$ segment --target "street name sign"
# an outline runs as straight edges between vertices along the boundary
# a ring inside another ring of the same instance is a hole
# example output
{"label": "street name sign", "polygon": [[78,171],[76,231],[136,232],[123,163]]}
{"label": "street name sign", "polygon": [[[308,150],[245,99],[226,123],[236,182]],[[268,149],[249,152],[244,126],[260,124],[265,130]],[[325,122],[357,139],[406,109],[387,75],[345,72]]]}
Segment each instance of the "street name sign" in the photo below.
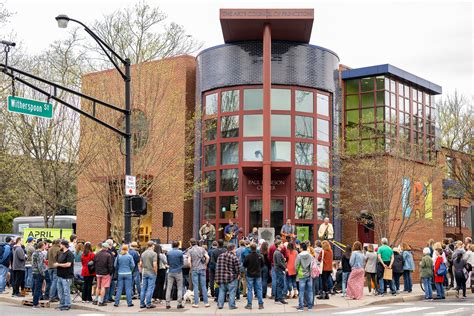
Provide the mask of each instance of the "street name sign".
{"label": "street name sign", "polygon": [[136,195],[136,177],[134,176],[126,175],[125,180],[125,195],[127,196],[131,196]]}
{"label": "street name sign", "polygon": [[8,111],[18,113],[49,119],[51,119],[53,115],[53,105],[49,103],[23,98],[12,96],[8,96]]}

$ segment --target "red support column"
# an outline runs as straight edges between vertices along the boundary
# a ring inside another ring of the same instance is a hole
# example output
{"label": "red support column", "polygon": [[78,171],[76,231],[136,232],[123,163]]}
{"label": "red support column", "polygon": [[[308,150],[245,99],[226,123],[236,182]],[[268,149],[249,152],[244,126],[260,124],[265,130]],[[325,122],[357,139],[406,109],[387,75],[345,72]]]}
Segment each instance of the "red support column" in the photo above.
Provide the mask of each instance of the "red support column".
{"label": "red support column", "polygon": [[267,219],[270,221],[271,210],[270,212],[271,204],[271,29],[269,24],[265,24],[263,34],[263,158],[262,199],[262,223]]}

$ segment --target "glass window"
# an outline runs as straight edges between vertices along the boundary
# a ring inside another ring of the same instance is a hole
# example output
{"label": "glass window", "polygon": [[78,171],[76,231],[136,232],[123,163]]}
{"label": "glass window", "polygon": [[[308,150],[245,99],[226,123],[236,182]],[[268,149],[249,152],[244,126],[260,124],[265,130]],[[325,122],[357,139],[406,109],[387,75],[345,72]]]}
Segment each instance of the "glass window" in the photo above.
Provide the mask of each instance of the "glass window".
{"label": "glass window", "polygon": [[346,125],[351,126],[360,124],[359,123],[359,111],[357,110],[353,110],[351,111],[347,111],[346,114]]}
{"label": "glass window", "polygon": [[263,159],[263,142],[261,141],[244,141],[243,144],[243,161],[262,161]]}
{"label": "glass window", "polygon": [[[384,88],[384,79],[386,79],[382,76],[378,76],[377,78],[376,76],[376,89],[379,90],[383,90]],[[388,90],[388,85],[387,88]]]}
{"label": "glass window", "polygon": [[228,142],[226,143],[221,143],[221,164],[223,165],[234,164],[238,164],[239,160],[239,147],[237,142]]}
{"label": "glass window", "polygon": [[391,93],[390,96],[390,105],[392,108],[396,108],[396,95],[393,93]]}
{"label": "glass window", "polygon": [[313,92],[308,91],[296,90],[296,101],[295,99],[296,107],[296,111],[307,112],[309,113],[313,113]]}
{"label": "glass window", "polygon": [[378,122],[382,122],[384,119],[384,107],[377,107],[376,110],[376,117]]}
{"label": "glass window", "polygon": [[[376,92],[376,105],[385,105],[385,93],[382,91],[378,92]],[[388,102],[388,99],[387,100]]]}
{"label": "glass window", "polygon": [[317,140],[326,141],[324,142],[329,142],[329,122],[325,120],[319,119],[317,119]]}
{"label": "glass window", "polygon": [[261,89],[245,89],[244,92],[244,105],[243,103],[244,110],[261,110],[263,107],[263,90]]}
{"label": "glass window", "polygon": [[211,120],[206,120],[204,124],[205,132],[205,139],[209,141],[214,140],[216,139],[217,133],[217,119],[209,119]]}
{"label": "glass window", "polygon": [[215,192],[216,190],[216,171],[210,171],[204,173],[204,192]]}
{"label": "glass window", "polygon": [[357,154],[359,151],[359,141],[347,141],[346,144],[346,152],[351,155],[353,154]]}
{"label": "glass window", "polygon": [[390,91],[394,93],[396,92],[396,82],[394,80],[390,80]]}
{"label": "glass window", "polygon": [[399,83],[398,84],[398,93],[400,96],[404,96],[404,91],[403,84]]}
{"label": "glass window", "polygon": [[309,166],[313,164],[313,144],[311,143],[306,143],[296,142],[295,145],[295,163],[298,165],[307,165]]}
{"label": "glass window", "polygon": [[211,144],[213,145],[208,145],[204,147],[204,165],[205,167],[214,166],[216,165],[216,144]]}
{"label": "glass window", "polygon": [[375,144],[376,146],[375,140],[371,139],[367,140],[362,140],[361,145],[361,151],[364,153],[373,153],[375,150]]}
{"label": "glass window", "polygon": [[210,94],[205,97],[206,106],[206,110],[205,114],[208,115],[212,115],[217,113],[218,98],[218,94],[216,93],[212,93],[214,94]]}
{"label": "glass window", "polygon": [[359,95],[352,95],[350,96],[346,96],[346,109],[358,109],[359,107]]}
{"label": "glass window", "polygon": [[358,125],[354,127],[346,127],[346,139],[349,140],[354,140],[359,139],[359,127]]}
{"label": "glass window", "polygon": [[327,198],[317,198],[317,219],[322,221],[324,218],[329,217],[329,199]]}
{"label": "glass window", "polygon": [[300,197],[296,197],[295,214],[295,219],[303,219],[312,220],[313,218],[313,208],[314,198],[312,197],[306,197],[298,196]]}
{"label": "glass window", "polygon": [[345,83],[346,94],[351,94],[358,93],[359,91],[359,80],[357,79],[353,80],[346,80]]}
{"label": "glass window", "polygon": [[302,138],[313,138],[313,119],[312,117],[300,116],[295,116],[295,137]]}
{"label": "glass window", "polygon": [[317,114],[323,115],[325,116],[329,116],[329,98],[327,95],[319,94],[318,92],[317,97]]}
{"label": "glass window", "polygon": [[291,137],[291,116],[289,115],[271,115],[271,136],[276,137]]}
{"label": "glass window", "polygon": [[219,218],[237,218],[238,216],[238,196],[221,196],[220,199],[220,207]]}
{"label": "glass window", "polygon": [[234,90],[230,91],[226,91],[222,92],[221,108],[221,112],[234,112],[239,110],[239,90]]}
{"label": "glass window", "polygon": [[271,144],[271,157],[272,161],[289,162],[291,161],[291,142],[276,141],[272,141]]}
{"label": "glass window", "polygon": [[366,92],[375,90],[374,89],[374,78],[362,78],[361,81],[361,92]]}
{"label": "glass window", "polygon": [[365,94],[361,94],[361,107],[373,107],[374,105],[374,97],[373,93],[363,93]]}
{"label": "glass window", "polygon": [[286,110],[290,111],[291,109],[291,90],[287,89],[271,89],[271,109],[276,110]]}
{"label": "glass window", "polygon": [[295,177],[296,191],[301,192],[312,192],[314,191],[313,178],[313,170],[310,170],[296,169],[295,173]]}
{"label": "glass window", "polygon": [[203,201],[203,211],[204,219],[207,220],[212,220],[216,218],[216,198],[212,197],[213,198],[204,198]]}
{"label": "glass window", "polygon": [[238,137],[239,135],[239,117],[240,116],[237,115],[233,116],[227,116],[221,117],[221,137],[224,138],[229,138]]}
{"label": "glass window", "polygon": [[321,145],[317,145],[317,151],[316,158],[317,166],[320,167],[325,168],[329,168],[329,147]]}
{"label": "glass window", "polygon": [[322,172],[318,171],[317,174],[317,192],[321,194],[328,194],[329,192],[329,173],[325,172]]}
{"label": "glass window", "polygon": [[243,125],[243,136],[246,137],[259,137],[263,136],[263,115],[259,114],[255,115],[244,115],[243,118],[244,118]]}
{"label": "glass window", "polygon": [[238,169],[224,169],[220,171],[220,190],[223,191],[238,191]]}

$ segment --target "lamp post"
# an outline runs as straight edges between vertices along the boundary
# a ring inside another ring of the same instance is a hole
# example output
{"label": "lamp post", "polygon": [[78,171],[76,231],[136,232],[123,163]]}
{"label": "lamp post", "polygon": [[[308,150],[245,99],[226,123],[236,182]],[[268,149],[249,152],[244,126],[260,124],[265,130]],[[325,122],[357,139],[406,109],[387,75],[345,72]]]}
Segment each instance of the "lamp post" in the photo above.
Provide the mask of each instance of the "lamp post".
{"label": "lamp post", "polygon": [[[131,90],[130,83],[131,79],[130,70],[131,63],[129,58],[123,58],[119,55],[111,48],[89,28],[80,21],[70,18],[66,15],[59,15],[55,18],[60,28],[67,28],[69,21],[75,22],[82,26],[87,33],[94,39],[104,52],[105,54],[120,74],[125,84],[125,137],[125,175],[131,175]],[[125,243],[130,243],[131,239],[131,211],[130,202],[126,194],[124,197],[124,235]],[[124,65],[125,71],[123,72],[111,56],[116,58]]]}

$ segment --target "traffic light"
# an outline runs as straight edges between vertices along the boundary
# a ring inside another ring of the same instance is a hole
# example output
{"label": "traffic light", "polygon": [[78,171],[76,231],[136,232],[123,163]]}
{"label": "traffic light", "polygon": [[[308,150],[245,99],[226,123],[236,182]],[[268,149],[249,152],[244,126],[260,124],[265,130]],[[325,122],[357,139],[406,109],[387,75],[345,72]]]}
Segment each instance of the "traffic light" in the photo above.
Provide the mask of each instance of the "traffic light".
{"label": "traffic light", "polygon": [[147,213],[147,199],[144,197],[137,195],[131,197],[131,208],[132,216],[139,216],[146,215]]}

